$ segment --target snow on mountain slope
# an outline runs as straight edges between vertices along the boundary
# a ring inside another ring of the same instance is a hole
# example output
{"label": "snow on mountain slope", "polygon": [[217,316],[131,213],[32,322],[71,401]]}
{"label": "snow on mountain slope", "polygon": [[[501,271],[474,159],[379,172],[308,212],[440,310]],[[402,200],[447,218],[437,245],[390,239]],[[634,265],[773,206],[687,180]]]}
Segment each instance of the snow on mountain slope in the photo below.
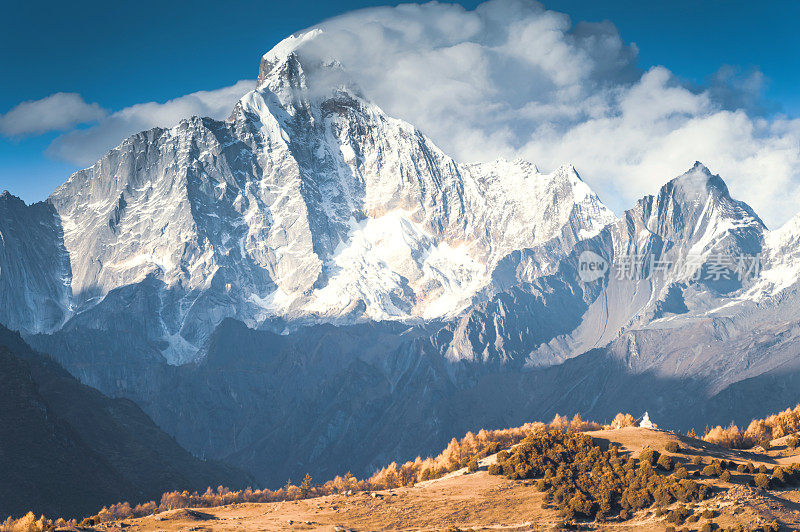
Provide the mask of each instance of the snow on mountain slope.
{"label": "snow on mountain slope", "polygon": [[72,272],[72,304],[79,309],[95,304],[116,288],[137,283],[151,275],[165,284],[157,312],[161,330],[149,333],[168,342],[165,356],[177,363],[192,359],[215,324],[225,317],[238,317],[253,327],[277,317],[293,322],[380,320],[429,320],[455,317],[489,282],[498,263],[512,252],[549,243],[548,255],[553,263],[579,240],[593,235],[615,218],[569,165],[545,175],[525,160],[459,165],[410,124],[390,117],[363,97],[337,62],[304,62],[300,47],[315,33],[285,39],[262,58],[257,88],[240,99],[227,123],[193,117],[168,130],[156,129],[132,136],[90,168],[75,174],[48,199],[60,217]]}
{"label": "snow on mountain slope", "polygon": [[[75,174],[48,199],[63,229],[63,257],[69,257],[67,288],[51,300],[79,314],[121,288],[153,280],[138,298],[147,305],[147,337],[160,342],[162,354],[173,364],[195,359],[211,331],[223,318],[234,317],[253,327],[289,328],[319,322],[456,320],[448,352],[451,359],[526,360],[532,364],[549,364],[616,339],[623,330],[734,309],[792,282],[791,249],[798,249],[792,228],[770,234],[748,206],[731,198],[723,181],[699,164],[616,219],[568,164],[546,175],[524,160],[458,164],[410,124],[387,116],[359,92],[336,61],[312,62],[303,59],[302,44],[317,35],[313,32],[283,41],[262,58],[257,88],[240,99],[227,123],[194,117],[169,130],[155,129],[132,136],[90,168]],[[577,280],[575,245],[581,242],[612,263],[623,257],[643,257],[677,265],[668,271],[586,287]],[[698,279],[715,255],[758,254],[764,245],[767,258],[763,277],[754,284]],[[55,329],[61,320],[34,329],[34,333]],[[95,313],[92,328],[108,328]],[[126,300],[107,302],[117,313]]]}
{"label": "snow on mountain slope", "polygon": [[[262,59],[257,89],[242,98],[226,122],[193,117],[168,130],[156,129],[132,136],[90,168],[75,174],[44,203],[32,206],[0,195],[0,321],[21,326],[37,348],[50,352],[80,379],[108,393],[136,399],[166,429],[195,452],[238,461],[279,482],[316,460],[321,475],[358,451],[363,469],[420,451],[419,433],[433,438],[471,427],[502,424],[510,409],[518,417],[600,409],[603,416],[647,401],[677,422],[688,423],[690,410],[735,382],[789,369],[800,348],[799,270],[793,265],[800,252],[800,218],[771,233],[747,205],[733,199],[723,181],[699,163],[615,219],[569,165],[545,174],[526,161],[459,164],[438,149],[416,127],[385,115],[358,90],[335,61],[308,62],[301,49],[314,33],[285,40]],[[717,257],[763,256],[763,271],[753,279],[714,278]],[[610,270],[595,280],[580,280],[581,255],[588,250],[607,262]],[[616,276],[616,267],[631,258],[639,264],[630,278]],[[728,400],[732,412],[760,395]],[[276,464],[269,456],[293,456]]]}
{"label": "snow on mountain slope", "polygon": [[[662,319],[688,319],[695,316],[703,316],[723,302],[741,296],[752,279],[745,277],[740,281],[735,270],[740,257],[755,257],[760,253],[766,227],[747,205],[731,198],[724,182],[698,162],[691,170],[663,186],[657,195],[644,198],[615,224],[607,228],[613,245],[603,253],[618,269],[610,274],[602,295],[591,304],[578,328],[570,334],[567,350],[581,352],[607,344],[625,330],[645,326]],[[640,265],[639,271],[619,271],[632,259]]]}
{"label": "snow on mountain slope", "polygon": [[800,280],[800,213],[781,227],[766,234],[762,262],[762,269],[759,282],[755,283],[748,293],[749,297],[759,300],[777,296],[786,290],[797,285]]}
{"label": "snow on mountain slope", "polygon": [[[577,243],[572,252],[560,257],[550,269],[531,276],[527,270],[547,260],[540,249],[518,253],[505,260],[494,274],[496,289],[457,318],[451,327],[453,338],[442,348],[451,360],[514,362],[535,366],[555,364],[594,348],[606,346],[628,329],[656,326],[663,320],[707,319],[708,314],[721,306],[746,297],[746,290],[755,281],[750,278],[739,280],[734,270],[740,257],[755,257],[760,253],[766,228],[748,206],[731,198],[724,182],[698,162],[692,169],[664,185],[656,196],[647,196],[615,222],[606,226],[595,236]],[[588,251],[606,261],[607,268],[600,278],[582,282],[579,272],[581,255]]]}

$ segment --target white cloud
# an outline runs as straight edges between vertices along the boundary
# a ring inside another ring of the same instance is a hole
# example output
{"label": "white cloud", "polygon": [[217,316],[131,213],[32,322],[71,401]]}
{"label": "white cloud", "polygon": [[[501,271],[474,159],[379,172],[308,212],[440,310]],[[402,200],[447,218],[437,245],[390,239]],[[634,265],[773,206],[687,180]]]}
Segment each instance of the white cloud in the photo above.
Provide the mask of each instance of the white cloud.
{"label": "white cloud", "polygon": [[48,155],[82,166],[88,166],[97,161],[103,154],[129,136],[138,132],[156,127],[172,127],[184,119],[195,115],[223,119],[229,117],[237,100],[256,86],[253,80],[242,80],[231,86],[209,91],[200,91],[162,103],[152,102],[137,104],[113,113],[101,120],[95,125],[86,129],[77,129],[56,138],[47,150]]}
{"label": "white cloud", "polygon": [[655,191],[656,186],[687,169],[693,160],[700,160],[725,179],[734,195],[752,205],[770,226],[777,226],[798,212],[800,165],[800,121],[781,118],[768,119],[752,117],[742,109],[724,110],[705,92],[697,94],[675,84],[669,72],[662,68],[654,68],[644,74],[638,82],[622,92],[612,112],[571,125],[563,134],[536,134],[519,152],[547,166],[567,159],[581,169],[589,182],[603,193],[617,209],[628,207],[635,198]]}
{"label": "white cloud", "polygon": [[[390,114],[414,123],[454,158],[465,162],[524,156],[546,171],[571,161],[608,204],[619,212],[699,160],[724,177],[735,196],[750,203],[772,227],[795,215],[800,198],[800,121],[777,116],[766,118],[760,94],[765,80],[758,70],[741,75],[733,67],[722,66],[705,87],[692,86],[676,78],[667,68],[657,66],[645,71],[637,67],[637,46],[624,42],[611,22],[573,24],[566,15],[544,9],[540,4],[527,0],[493,0],[469,11],[458,5],[435,3],[371,8],[345,14],[317,25],[324,32],[301,45],[300,54],[313,60],[338,60],[366,94]],[[86,166],[130,134],[156,126],[169,127],[191,114],[225,118],[238,98],[254,86],[252,81],[242,81],[228,88],[191,94],[165,103],[145,103],[115,112],[88,129],[75,130],[60,137],[50,146],[49,154]]]}
{"label": "white cloud", "polygon": [[567,15],[545,10],[539,3],[522,0],[493,0],[470,11],[456,5],[434,3],[374,8],[348,13],[317,25],[324,33],[302,45],[300,54],[314,60],[338,59],[366,94],[389,113],[417,125],[447,152],[460,161],[490,160],[499,157],[525,157],[547,170],[569,161],[617,212],[701,160],[728,182],[733,194],[751,204],[771,227],[795,215],[800,195],[800,121],[783,118],[760,118],[763,77],[757,70],[741,77],[733,67],[723,66],[704,88],[687,85],[662,66],[643,71],[637,67],[637,47],[623,42],[612,23],[572,25]]}
{"label": "white cloud", "polygon": [[14,137],[40,134],[52,131],[63,131],[83,123],[93,122],[103,118],[108,113],[96,103],[87,104],[79,94],[58,92],[39,100],[22,102],[0,116],[0,134],[9,137]]}

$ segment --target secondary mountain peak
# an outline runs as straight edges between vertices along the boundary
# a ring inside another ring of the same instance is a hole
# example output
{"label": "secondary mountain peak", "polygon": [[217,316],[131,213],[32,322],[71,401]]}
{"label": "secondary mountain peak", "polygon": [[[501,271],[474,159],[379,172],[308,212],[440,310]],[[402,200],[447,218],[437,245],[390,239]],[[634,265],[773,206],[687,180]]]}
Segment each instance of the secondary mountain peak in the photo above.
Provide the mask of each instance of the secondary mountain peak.
{"label": "secondary mountain peak", "polygon": [[762,221],[748,205],[731,197],[729,190],[723,179],[698,162],[691,169],[663,185],[656,196],[648,196],[642,199],[634,210],[629,212],[635,216],[643,218],[643,222],[649,231],[662,235],[671,243],[687,243],[689,254],[703,254],[711,251],[722,252],[721,241],[737,240],[736,248],[755,254],[760,246],[761,234],[767,229]]}
{"label": "secondary mountain peak", "polygon": [[663,198],[670,196],[676,200],[686,204],[705,204],[709,201],[724,207],[721,213],[729,217],[743,217],[747,222],[766,227],[749,205],[732,197],[725,181],[717,174],[712,173],[702,162],[695,162],[693,166],[686,172],[670,181],[661,188],[659,196]]}
{"label": "secondary mountain peak", "polygon": [[727,186],[722,178],[718,175],[714,174],[702,163],[697,160],[689,170],[671,180],[667,185],[672,184],[672,188],[683,193],[686,199],[690,199],[694,196],[703,197],[710,193],[722,196],[729,196],[729,192]]}
{"label": "secondary mountain peak", "polygon": [[9,205],[13,204],[18,206],[25,207],[26,205],[24,201],[19,197],[15,195],[10,193],[8,190],[4,190],[0,195],[0,201],[3,201],[4,204]]}

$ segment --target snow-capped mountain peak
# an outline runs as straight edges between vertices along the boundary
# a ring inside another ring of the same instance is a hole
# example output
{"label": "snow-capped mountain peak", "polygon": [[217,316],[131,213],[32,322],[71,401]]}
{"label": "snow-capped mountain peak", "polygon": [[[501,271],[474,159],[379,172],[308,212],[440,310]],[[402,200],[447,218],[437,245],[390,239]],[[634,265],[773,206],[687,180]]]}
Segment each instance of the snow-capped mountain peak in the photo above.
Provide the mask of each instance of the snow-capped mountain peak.
{"label": "snow-capped mountain peak", "polygon": [[766,229],[763,223],[748,205],[732,198],[724,181],[717,175],[712,174],[702,163],[696,162],[690,170],[666,183],[656,196],[648,196],[639,201],[637,207],[626,213],[626,217],[641,220],[643,234],[661,235],[665,240],[666,250],[675,246],[679,246],[684,256],[703,256],[713,252],[722,254],[730,245],[750,253],[757,253],[760,246],[761,235]]}
{"label": "snow-capped mountain peak", "polygon": [[291,58],[297,59],[296,50],[306,43],[312,40],[322,34],[322,30],[317,28],[303,33],[292,35],[284,39],[262,56],[257,81],[257,85],[260,87],[264,85],[267,79],[273,72],[278,65],[285,63]]}
{"label": "snow-capped mountain peak", "polygon": [[311,32],[285,40],[262,58],[257,88],[240,99],[227,123],[193,117],[168,130],[156,129],[131,136],[90,168],[75,174],[49,198],[61,227],[72,274],[70,307],[77,311],[96,304],[116,289],[155,279],[160,292],[150,335],[166,340],[165,356],[174,363],[191,359],[215,324],[230,315],[255,326],[277,317],[288,321],[429,320],[456,316],[491,280],[495,267],[507,254],[546,243],[552,264],[577,241],[595,234],[615,218],[569,164],[544,175],[533,164],[520,160],[461,165],[441,151],[413,125],[387,115],[348,84],[341,66],[333,62],[319,64],[302,57],[301,46],[316,34]]}

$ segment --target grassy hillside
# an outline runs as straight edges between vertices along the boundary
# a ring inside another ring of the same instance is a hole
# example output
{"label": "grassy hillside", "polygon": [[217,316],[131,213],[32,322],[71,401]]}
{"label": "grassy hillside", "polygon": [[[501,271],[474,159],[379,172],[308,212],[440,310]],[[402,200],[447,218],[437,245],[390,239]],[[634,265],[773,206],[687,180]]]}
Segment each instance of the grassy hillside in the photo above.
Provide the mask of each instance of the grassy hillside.
{"label": "grassy hillside", "polygon": [[[85,529],[105,530],[118,527],[133,531],[228,530],[431,530],[452,532],[458,530],[693,530],[771,531],[796,529],[800,525],[798,475],[800,456],[777,440],[769,450],[735,450],[672,432],[620,425],[603,427],[560,419],[548,424],[539,423],[502,431],[482,431],[453,442],[438,457],[387,466],[371,478],[360,481],[348,476],[319,486],[308,481],[273,492],[213,490],[204,493],[176,492],[166,493],[159,502],[141,506],[142,514],[125,504],[106,509],[82,524]],[[425,463],[429,466],[450,464],[426,481],[415,481],[409,471]],[[486,448],[481,442],[517,441],[501,452],[485,455]],[[25,523],[39,530],[31,515]],[[461,460],[467,460],[465,468],[457,468]]]}

